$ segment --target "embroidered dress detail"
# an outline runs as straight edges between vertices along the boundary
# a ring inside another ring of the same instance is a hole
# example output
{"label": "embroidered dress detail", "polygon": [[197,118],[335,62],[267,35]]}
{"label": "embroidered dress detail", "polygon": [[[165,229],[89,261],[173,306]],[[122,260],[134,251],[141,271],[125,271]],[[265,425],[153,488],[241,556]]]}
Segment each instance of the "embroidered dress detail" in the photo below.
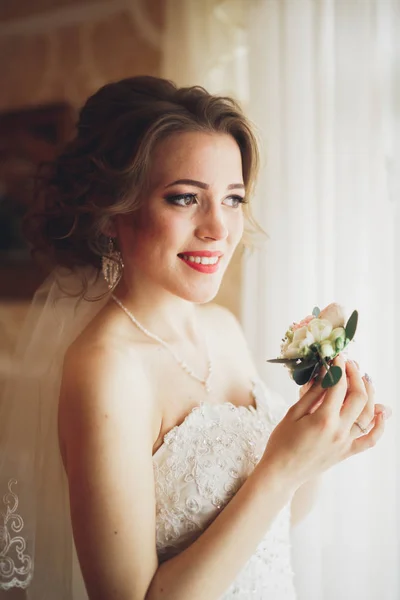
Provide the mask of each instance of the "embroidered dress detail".
{"label": "embroidered dress detail", "polygon": [[[160,562],[167,560],[191,545],[212,522],[240,488],[261,458],[271,431],[287,412],[288,406],[280,396],[267,389],[261,381],[253,381],[253,395],[256,407],[236,406],[229,402],[218,404],[204,402],[192,409],[181,424],[173,428],[164,436],[163,443],[153,456],[156,498],[156,537],[157,551]],[[253,555],[221,599],[264,599],[295,600],[290,551],[290,501],[279,512]]]}
{"label": "embroidered dress detail", "polygon": [[6,509],[0,512],[1,519],[0,532],[0,576],[1,578],[0,589],[7,590],[16,587],[24,589],[28,587],[33,575],[33,562],[30,556],[25,554],[26,546],[26,542],[23,536],[13,534],[19,534],[23,530],[24,522],[22,517],[17,512],[19,502],[17,494],[12,490],[12,486],[18,484],[14,478],[8,481],[8,492],[3,495],[3,503]]}

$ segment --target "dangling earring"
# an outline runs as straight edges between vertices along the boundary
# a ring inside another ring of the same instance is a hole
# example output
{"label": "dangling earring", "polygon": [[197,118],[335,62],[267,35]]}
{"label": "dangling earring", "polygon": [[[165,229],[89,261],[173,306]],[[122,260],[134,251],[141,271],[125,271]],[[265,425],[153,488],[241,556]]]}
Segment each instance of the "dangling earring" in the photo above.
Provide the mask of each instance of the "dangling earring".
{"label": "dangling earring", "polygon": [[110,236],[108,244],[108,253],[102,256],[102,271],[104,278],[107,283],[110,290],[114,288],[122,277],[122,273],[124,266],[121,253],[117,250],[115,250],[113,240]]}

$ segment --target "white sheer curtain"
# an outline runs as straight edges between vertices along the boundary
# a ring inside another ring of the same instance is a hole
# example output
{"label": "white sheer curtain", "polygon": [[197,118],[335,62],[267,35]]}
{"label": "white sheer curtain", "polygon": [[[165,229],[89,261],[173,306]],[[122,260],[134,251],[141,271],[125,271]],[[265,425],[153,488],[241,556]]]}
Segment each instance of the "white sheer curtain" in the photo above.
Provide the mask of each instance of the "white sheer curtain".
{"label": "white sheer curtain", "polygon": [[254,205],[257,218],[270,235],[264,251],[257,251],[243,261],[242,320],[251,349],[266,383],[284,395],[290,405],[297,400],[298,392],[282,367],[264,362],[278,354],[280,339],[288,324],[310,313],[313,307],[336,301],[359,311],[359,328],[349,352],[374,379],[377,401],[393,406],[393,417],[387,422],[385,435],[373,449],[340,463],[324,474],[317,502],[311,513],[293,532],[293,559],[299,600],[400,600],[400,486],[399,387],[396,378],[397,335],[400,331],[400,241],[396,233],[400,225],[400,0],[288,0],[210,1],[172,0],[168,3],[164,74],[181,83],[201,83],[212,91],[232,94],[240,99],[263,135],[264,164]]}
{"label": "white sheer curtain", "polygon": [[247,52],[247,28],[245,27],[248,3],[244,0],[165,0],[165,23],[163,43],[162,75],[181,85],[202,85],[209,91],[217,93],[230,93],[243,102],[247,101],[248,91]]}
{"label": "white sheer curtain", "polygon": [[377,401],[393,406],[394,416],[387,422],[385,435],[374,449],[345,461],[324,474],[317,505],[308,518],[293,531],[293,555],[299,599],[310,600],[377,600],[398,600],[400,596],[400,520],[400,452],[398,396],[400,387],[396,379],[397,336],[399,332],[400,279],[398,230],[400,226],[399,167],[400,71],[398,41],[400,37],[400,3],[396,0],[324,0],[316,1],[260,0],[253,3],[249,26],[250,108],[252,118],[262,130],[266,158],[256,201],[258,219],[271,236],[265,252],[248,259],[244,269],[243,318],[246,332],[267,381],[293,402],[296,397],[284,369],[265,363],[263,358],[276,356],[280,339],[288,324],[310,313],[315,304],[322,307],[334,300],[344,304],[349,312],[359,309],[359,328],[349,352],[374,379]]}

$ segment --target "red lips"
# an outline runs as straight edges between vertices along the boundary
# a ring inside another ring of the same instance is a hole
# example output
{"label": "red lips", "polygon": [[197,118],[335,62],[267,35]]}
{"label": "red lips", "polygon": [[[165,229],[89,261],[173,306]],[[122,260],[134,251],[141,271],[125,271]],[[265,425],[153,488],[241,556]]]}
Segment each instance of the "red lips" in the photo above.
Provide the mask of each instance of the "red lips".
{"label": "red lips", "polygon": [[[216,272],[219,268],[220,259],[214,264],[203,264],[188,260],[188,257],[204,257],[208,258],[215,257],[219,259],[224,254],[219,251],[189,251],[178,254],[178,257],[189,267],[193,269],[202,273],[211,274]],[[183,257],[187,257],[184,259]]]}

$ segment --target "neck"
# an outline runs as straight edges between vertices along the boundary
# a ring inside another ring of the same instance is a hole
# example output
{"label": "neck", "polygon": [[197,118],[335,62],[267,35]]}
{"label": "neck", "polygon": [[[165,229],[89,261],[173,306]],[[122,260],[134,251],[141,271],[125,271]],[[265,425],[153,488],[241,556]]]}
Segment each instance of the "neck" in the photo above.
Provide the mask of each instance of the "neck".
{"label": "neck", "polygon": [[170,345],[177,345],[188,342],[198,347],[204,340],[202,329],[197,306],[193,303],[166,292],[160,293],[141,286],[128,285],[123,279],[115,290],[114,294],[133,315],[140,324],[153,334],[157,336]]}

